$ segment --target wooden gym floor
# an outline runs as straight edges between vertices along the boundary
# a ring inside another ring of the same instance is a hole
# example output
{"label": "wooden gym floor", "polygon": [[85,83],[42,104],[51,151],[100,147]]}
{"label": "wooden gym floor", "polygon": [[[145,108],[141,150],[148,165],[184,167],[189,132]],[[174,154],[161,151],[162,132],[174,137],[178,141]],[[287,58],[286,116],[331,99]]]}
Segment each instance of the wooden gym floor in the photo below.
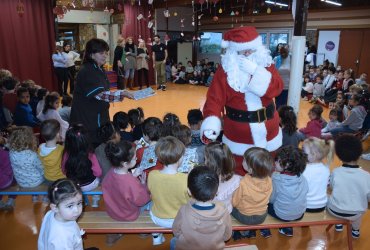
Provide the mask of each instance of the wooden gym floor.
{"label": "wooden gym floor", "polygon": [[[40,228],[42,218],[48,207],[40,202],[33,204],[30,197],[18,197],[16,201],[16,206],[14,212],[0,212],[0,235],[1,249],[17,250],[24,249],[30,250],[37,249],[37,239]],[[182,85],[169,84],[166,92],[158,91],[155,96],[145,99],[137,101],[129,100],[125,100],[121,103],[116,103],[111,105],[110,113],[112,118],[115,112],[120,111],[127,111],[132,108],[141,107],[144,109],[145,117],[154,116],[161,118],[168,112],[172,112],[178,115],[182,123],[187,124],[186,120],[187,110],[195,108],[200,108],[204,105],[207,88],[202,86]],[[272,230],[273,236],[266,240],[259,235],[254,239],[246,239],[237,242],[229,241],[228,244],[245,242],[249,244],[256,245],[260,249],[295,249],[299,250],[308,249],[314,250],[327,249],[343,250],[347,249],[346,232],[336,233],[333,228],[327,235],[325,232],[325,227],[321,226],[316,227],[294,228],[294,237],[290,238],[280,235],[276,230]],[[169,242],[172,236],[166,235],[166,241],[163,245],[154,247],[152,243],[151,237],[141,238],[137,235],[126,235],[112,247],[105,246],[105,235],[88,235],[84,243],[85,248],[94,246],[103,249],[133,249],[137,250],[144,249],[169,249]],[[370,243],[370,212],[364,216],[361,228],[361,238],[353,240],[354,249],[359,250],[369,249]],[[307,114],[311,105],[307,102],[302,102],[300,111],[298,117],[298,124],[300,128],[305,125],[308,119]],[[370,170],[370,163],[362,160],[359,162],[365,169]],[[94,209],[86,206],[85,210],[104,210],[104,205],[101,199],[101,207]],[[337,158],[330,168],[334,168],[340,164]],[[369,140],[363,144],[366,151],[369,147]],[[324,118],[328,119],[328,111],[324,111]]]}

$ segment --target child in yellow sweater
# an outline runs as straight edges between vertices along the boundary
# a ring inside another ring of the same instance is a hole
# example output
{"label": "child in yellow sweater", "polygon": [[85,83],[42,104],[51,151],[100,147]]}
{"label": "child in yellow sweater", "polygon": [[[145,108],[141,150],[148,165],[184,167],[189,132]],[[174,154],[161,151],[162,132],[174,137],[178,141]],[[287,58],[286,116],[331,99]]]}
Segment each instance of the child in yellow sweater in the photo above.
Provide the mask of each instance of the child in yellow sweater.
{"label": "child in yellow sweater", "polygon": [[[184,144],[176,138],[171,136],[167,136],[158,140],[155,147],[155,152],[158,159],[164,166],[162,170],[153,170],[149,173],[148,180],[148,188],[151,194],[152,202],[152,206],[150,212],[151,220],[157,225],[167,228],[171,228],[175,217],[181,206],[187,204],[189,197],[187,190],[187,174],[177,172],[178,168],[181,164],[185,149]],[[158,245],[163,243],[165,239],[162,234],[157,233],[153,233],[153,245]]]}
{"label": "child in yellow sweater", "polygon": [[[263,148],[253,147],[245,151],[242,165],[247,174],[241,179],[239,188],[234,192],[232,200],[233,208],[231,215],[240,222],[244,224],[251,225],[259,224],[263,223],[267,215],[267,206],[272,190],[272,181],[270,176],[272,171],[273,164],[273,160],[269,152]],[[251,238],[255,238],[256,234],[255,230],[250,230],[241,232],[235,231],[233,235],[234,241],[243,238],[241,237]],[[271,237],[270,230],[266,229],[261,230],[261,235],[266,238]]]}

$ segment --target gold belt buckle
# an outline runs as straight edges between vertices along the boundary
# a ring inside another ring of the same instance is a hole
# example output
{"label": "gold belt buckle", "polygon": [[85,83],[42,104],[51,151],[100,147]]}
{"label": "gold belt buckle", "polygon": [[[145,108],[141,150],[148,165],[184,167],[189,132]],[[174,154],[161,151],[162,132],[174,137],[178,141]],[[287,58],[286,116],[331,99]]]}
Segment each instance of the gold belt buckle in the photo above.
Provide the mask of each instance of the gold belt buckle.
{"label": "gold belt buckle", "polygon": [[[264,107],[258,110],[257,111],[258,123],[264,122],[267,118],[267,114],[266,107]],[[263,111],[263,115],[262,119],[264,120],[261,120],[260,111]]]}

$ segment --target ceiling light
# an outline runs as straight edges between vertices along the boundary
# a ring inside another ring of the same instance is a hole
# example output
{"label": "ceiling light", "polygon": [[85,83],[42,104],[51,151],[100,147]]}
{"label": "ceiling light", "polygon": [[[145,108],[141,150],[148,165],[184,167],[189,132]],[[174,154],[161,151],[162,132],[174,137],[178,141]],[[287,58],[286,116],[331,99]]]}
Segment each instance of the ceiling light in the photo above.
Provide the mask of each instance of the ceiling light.
{"label": "ceiling light", "polygon": [[265,3],[270,4],[278,5],[279,6],[288,7],[288,4],[282,3],[275,1],[266,0]]}
{"label": "ceiling light", "polygon": [[336,2],[338,1],[326,0],[321,0],[321,1],[334,5],[338,6],[342,6],[342,3]]}

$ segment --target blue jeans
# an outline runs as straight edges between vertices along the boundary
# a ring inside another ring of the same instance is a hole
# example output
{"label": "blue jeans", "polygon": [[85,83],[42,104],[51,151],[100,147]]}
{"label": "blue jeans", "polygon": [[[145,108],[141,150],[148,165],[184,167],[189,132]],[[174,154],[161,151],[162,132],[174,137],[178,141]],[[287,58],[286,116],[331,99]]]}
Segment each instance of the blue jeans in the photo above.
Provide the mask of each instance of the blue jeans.
{"label": "blue jeans", "polygon": [[357,131],[350,129],[348,125],[342,125],[340,126],[335,128],[329,131],[333,136],[334,137],[338,136],[339,133],[353,133]]}
{"label": "blue jeans", "polygon": [[176,243],[178,239],[177,237],[173,237],[170,242],[170,250],[175,250],[176,244]]}
{"label": "blue jeans", "polygon": [[133,79],[134,77],[135,69],[126,69],[125,72],[125,79]]}

